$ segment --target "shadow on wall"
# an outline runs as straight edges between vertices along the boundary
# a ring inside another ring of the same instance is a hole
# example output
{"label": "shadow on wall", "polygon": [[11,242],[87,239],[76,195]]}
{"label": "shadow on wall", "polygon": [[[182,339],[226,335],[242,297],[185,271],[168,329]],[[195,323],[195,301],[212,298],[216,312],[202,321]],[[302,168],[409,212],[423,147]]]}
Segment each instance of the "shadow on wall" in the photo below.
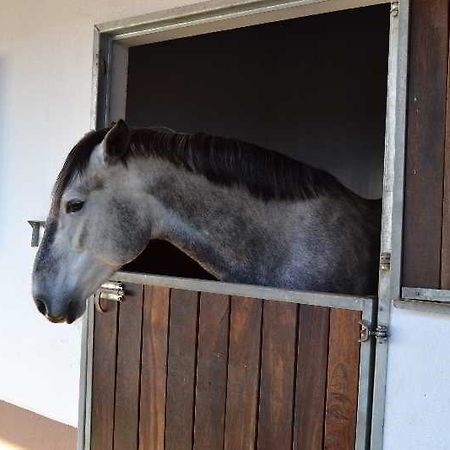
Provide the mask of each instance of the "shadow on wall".
{"label": "shadow on wall", "polygon": [[77,432],[75,428],[69,426],[7,403],[0,401],[0,450],[75,450],[76,446]]}
{"label": "shadow on wall", "polygon": [[[5,206],[4,198],[5,194],[5,190],[2,182],[7,174],[4,173],[6,161],[5,149],[6,147],[5,143],[6,137],[5,126],[6,128],[5,105],[6,83],[5,64],[0,54],[0,204]],[[5,218],[2,218],[1,211],[5,209],[0,207],[0,243],[4,234],[2,228],[5,222]]]}

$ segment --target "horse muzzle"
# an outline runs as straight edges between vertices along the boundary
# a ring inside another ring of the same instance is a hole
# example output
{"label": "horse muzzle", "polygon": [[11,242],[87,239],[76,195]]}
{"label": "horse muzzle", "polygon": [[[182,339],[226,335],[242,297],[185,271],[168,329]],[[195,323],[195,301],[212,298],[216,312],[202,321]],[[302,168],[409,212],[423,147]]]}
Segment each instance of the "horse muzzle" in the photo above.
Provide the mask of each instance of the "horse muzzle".
{"label": "horse muzzle", "polygon": [[50,301],[42,296],[38,296],[33,299],[40,313],[46,317],[50,322],[55,323],[73,323],[78,317],[82,315],[82,311],[79,311],[79,308],[76,302],[72,301],[65,302],[60,304]]}

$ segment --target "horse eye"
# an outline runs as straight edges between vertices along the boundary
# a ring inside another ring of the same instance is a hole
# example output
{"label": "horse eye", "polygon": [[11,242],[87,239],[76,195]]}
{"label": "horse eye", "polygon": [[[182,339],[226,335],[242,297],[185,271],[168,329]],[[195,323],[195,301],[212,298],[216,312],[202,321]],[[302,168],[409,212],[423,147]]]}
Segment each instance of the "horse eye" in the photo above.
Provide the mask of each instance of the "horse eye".
{"label": "horse eye", "polygon": [[79,200],[71,200],[66,203],[66,213],[73,213],[81,210],[84,204],[84,202]]}

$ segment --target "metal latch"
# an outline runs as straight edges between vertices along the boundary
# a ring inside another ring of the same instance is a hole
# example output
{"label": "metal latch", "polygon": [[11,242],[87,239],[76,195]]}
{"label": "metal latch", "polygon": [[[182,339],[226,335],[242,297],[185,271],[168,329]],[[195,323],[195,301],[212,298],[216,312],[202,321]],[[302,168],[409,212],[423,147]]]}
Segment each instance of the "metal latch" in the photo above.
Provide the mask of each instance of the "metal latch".
{"label": "metal latch", "polygon": [[389,336],[388,331],[388,327],[384,325],[379,325],[375,327],[375,329],[370,328],[370,326],[365,322],[363,321],[359,323],[361,324],[360,337],[359,342],[364,342],[368,341],[371,337],[375,338],[377,342],[382,343],[386,342]]}
{"label": "metal latch", "polygon": [[98,291],[95,297],[95,306],[98,311],[103,313],[107,312],[102,305],[102,301],[107,300],[122,303],[124,299],[125,294],[123,284],[120,282],[115,282],[111,281],[103,284]]}
{"label": "metal latch", "polygon": [[383,252],[380,256],[380,270],[385,271],[389,271],[391,266],[391,253],[387,252]]}

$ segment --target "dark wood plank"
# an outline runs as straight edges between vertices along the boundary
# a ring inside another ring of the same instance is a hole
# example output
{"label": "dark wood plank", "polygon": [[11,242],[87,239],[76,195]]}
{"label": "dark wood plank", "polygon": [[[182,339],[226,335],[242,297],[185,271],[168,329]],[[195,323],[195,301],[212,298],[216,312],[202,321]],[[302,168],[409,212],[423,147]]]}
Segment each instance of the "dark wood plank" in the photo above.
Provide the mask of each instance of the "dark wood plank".
{"label": "dark wood plank", "polygon": [[449,121],[447,135],[447,140],[445,154],[445,169],[444,186],[443,209],[442,239],[441,260],[441,272],[440,288],[445,289],[450,289],[450,100],[449,103],[447,116]]}
{"label": "dark wood plank", "polygon": [[116,388],[114,432],[114,450],[136,450],[138,446],[140,369],[141,347],[142,310],[143,292],[143,285],[125,284],[126,298],[119,308],[119,319]]}
{"label": "dark wood plank", "polygon": [[263,331],[261,369],[259,413],[257,437],[257,448],[261,450],[283,450],[292,448],[292,432],[296,344],[297,305],[274,301],[265,301],[263,308]]}
{"label": "dark wood plank", "polygon": [[178,450],[191,449],[193,442],[194,393],[195,387],[196,353],[198,313],[198,293],[180,290],[171,290],[171,297],[169,335],[169,346],[167,384],[166,417],[166,427],[165,438],[167,450]]}
{"label": "dark wood plank", "polygon": [[194,450],[200,450],[223,449],[227,375],[229,315],[229,297],[224,295],[201,293],[200,298],[199,326],[198,333],[197,368],[194,437]]}
{"label": "dark wood plank", "polygon": [[162,287],[144,286],[144,303],[143,307],[142,344],[141,388],[140,403],[139,442],[139,450],[164,450],[166,389],[167,360],[168,346],[169,312],[170,289]]}
{"label": "dark wood plank", "polygon": [[328,355],[329,321],[329,308],[300,305],[299,310],[299,326],[297,363],[294,429],[294,449],[303,450],[323,450],[323,440],[327,371]]}
{"label": "dark wood plank", "polygon": [[447,76],[447,89],[446,112],[446,133],[444,155],[444,175],[443,198],[443,213],[442,236],[441,267],[441,280],[440,287],[443,289],[450,289],[450,99],[449,95],[450,91],[450,55],[449,60]]}
{"label": "dark wood plank", "polygon": [[361,318],[361,312],[333,308],[330,312],[330,321],[329,344],[325,429],[324,446],[325,450],[349,450],[354,449],[358,395],[359,365],[359,357],[360,345],[358,341],[360,334],[359,322]]}
{"label": "dark wood plank", "polygon": [[225,433],[224,446],[225,450],[249,450],[255,448],[256,435],[258,400],[260,356],[262,301],[254,299],[239,297],[232,297],[231,302],[229,348]]}
{"label": "dark wood plank", "polygon": [[411,6],[407,132],[407,146],[405,174],[404,250],[403,257],[403,285],[413,287],[423,287],[438,288],[440,280],[443,183],[443,172],[445,133],[446,91],[448,44],[448,0],[413,0]]}
{"label": "dark wood plank", "polygon": [[113,433],[115,398],[116,362],[117,340],[117,329],[118,307],[115,302],[105,302],[101,304],[107,312],[103,313],[95,312],[94,345],[93,361],[92,398],[92,415],[91,450],[113,450]]}

